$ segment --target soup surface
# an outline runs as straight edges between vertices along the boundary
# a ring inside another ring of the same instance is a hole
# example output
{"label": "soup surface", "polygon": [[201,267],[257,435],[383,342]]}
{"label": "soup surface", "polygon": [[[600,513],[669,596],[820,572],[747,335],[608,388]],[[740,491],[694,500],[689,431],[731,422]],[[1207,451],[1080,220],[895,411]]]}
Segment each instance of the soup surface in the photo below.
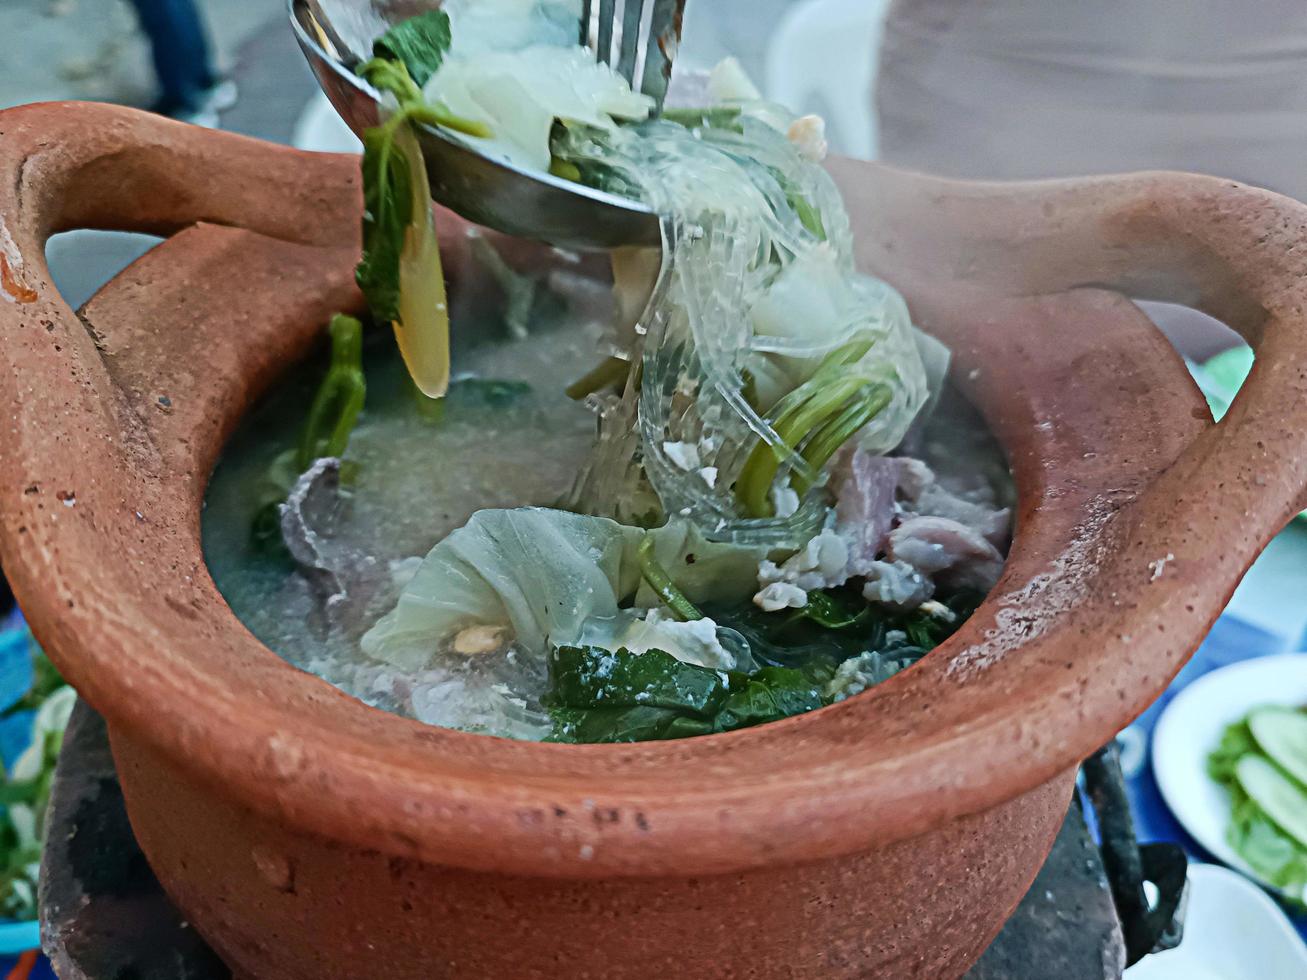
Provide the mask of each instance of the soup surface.
{"label": "soup surface", "polygon": [[[321,568],[307,568],[293,559],[280,540],[256,534],[259,513],[283,494],[272,476],[300,436],[305,409],[326,365],[321,354],[296,367],[249,415],[222,456],[209,487],[203,519],[204,550],[212,576],[238,618],[274,652],[366,703],[432,724],[528,739],[549,737],[552,719],[540,700],[548,685],[544,664],[510,649],[487,654],[442,656],[413,672],[365,657],[358,640],[395,602],[417,563],[434,545],[483,507],[553,506],[565,498],[593,448],[596,424],[593,408],[563,392],[593,360],[604,329],[576,306],[557,301],[535,318],[526,336],[511,336],[498,312],[488,308],[460,317],[454,346],[461,367],[443,404],[424,400],[412,386],[387,330],[371,330],[363,352],[368,383],[366,408],[354,432],[338,491],[324,485],[321,505],[304,508]],[[965,495],[1010,504],[1013,490],[1001,452],[973,410],[949,389],[907,448],[930,465],[940,482]]]}

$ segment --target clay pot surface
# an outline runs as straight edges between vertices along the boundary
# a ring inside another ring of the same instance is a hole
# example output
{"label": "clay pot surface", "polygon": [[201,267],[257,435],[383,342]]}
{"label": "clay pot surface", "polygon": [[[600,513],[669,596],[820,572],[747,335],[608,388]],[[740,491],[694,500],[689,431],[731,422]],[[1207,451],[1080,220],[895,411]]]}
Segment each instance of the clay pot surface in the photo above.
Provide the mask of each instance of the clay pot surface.
{"label": "clay pot surface", "polygon": [[[0,556],[39,640],[71,682],[107,719],[133,826],[160,879],[203,935],[243,976],[319,980],[357,976],[360,963],[383,964],[386,977],[940,977],[960,974],[992,938],[1033,877],[1066,811],[1075,764],[1150,704],[1192,652],[1264,542],[1307,502],[1307,346],[1306,207],[1273,194],[1212,178],[1164,173],[1010,186],[956,183],[845,161],[832,166],[849,199],[863,264],[904,290],[917,322],[953,347],[956,378],[1003,442],[1019,488],[1017,533],[1002,581],[970,622],[917,666],[858,697],[778,724],[707,738],[612,747],[518,743],[423,726],[364,706],[270,653],[236,621],[207,574],[200,550],[200,504],[215,458],[247,406],[319,337],[329,313],[361,304],[352,282],[361,207],[355,159],[308,154],[99,105],[28,106],[0,113],[0,460]],[[1250,386],[1217,427],[1174,352],[1125,295],[1190,303],[1226,321],[1259,346]],[[78,226],[150,231],[172,236],[121,274],[74,316],[51,286],[42,251],[49,234]],[[461,222],[438,215],[454,268],[460,260]]]}

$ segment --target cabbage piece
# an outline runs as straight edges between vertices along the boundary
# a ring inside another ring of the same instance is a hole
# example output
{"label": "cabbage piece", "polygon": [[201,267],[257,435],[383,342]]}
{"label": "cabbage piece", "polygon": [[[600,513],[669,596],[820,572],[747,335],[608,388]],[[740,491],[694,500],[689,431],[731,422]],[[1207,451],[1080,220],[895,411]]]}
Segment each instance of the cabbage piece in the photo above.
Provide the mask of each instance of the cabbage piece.
{"label": "cabbage piece", "polygon": [[424,88],[425,99],[464,119],[485,124],[493,134],[486,139],[468,138],[484,154],[501,157],[521,167],[544,171],[549,169],[551,160],[550,133],[556,119],[604,130],[613,129],[615,119],[644,120],[654,105],[649,97],[632,92],[627,82],[608,65],[596,62],[583,48],[537,45],[514,51],[479,53],[470,57],[458,57],[460,47],[456,30],[454,50]]}
{"label": "cabbage piece", "polygon": [[609,633],[630,621],[631,614],[620,606],[633,598],[637,605],[654,606],[658,600],[642,583],[637,551],[646,534],[652,535],[654,554],[689,600],[706,601],[737,597],[748,593],[761,553],[756,549],[708,542],[682,521],[648,532],[607,519],[542,508],[483,509],[431,550],[395,605],[360,641],[364,654],[406,670],[420,670],[461,631],[472,626],[505,627],[523,652],[542,657],[549,646],[578,642],[588,623],[612,623]]}

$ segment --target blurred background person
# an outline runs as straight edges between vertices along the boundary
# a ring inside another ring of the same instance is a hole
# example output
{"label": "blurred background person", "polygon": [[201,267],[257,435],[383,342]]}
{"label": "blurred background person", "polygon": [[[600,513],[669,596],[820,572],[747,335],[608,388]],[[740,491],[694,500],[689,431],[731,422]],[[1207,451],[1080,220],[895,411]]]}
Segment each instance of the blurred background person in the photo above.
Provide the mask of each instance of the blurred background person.
{"label": "blurred background person", "polygon": [[213,66],[209,38],[195,0],[130,0],[139,18],[141,28],[149,40],[153,64],[159,90],[157,99],[151,107],[155,112],[202,125],[214,126],[218,125],[218,113],[235,103],[235,84],[218,76]]}

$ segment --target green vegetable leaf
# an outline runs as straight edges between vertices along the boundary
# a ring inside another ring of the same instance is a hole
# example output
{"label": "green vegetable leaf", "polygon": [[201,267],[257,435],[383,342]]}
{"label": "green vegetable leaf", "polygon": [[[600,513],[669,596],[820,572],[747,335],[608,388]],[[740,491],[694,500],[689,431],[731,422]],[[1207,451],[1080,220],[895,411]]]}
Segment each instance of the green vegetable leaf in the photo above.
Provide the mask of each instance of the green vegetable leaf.
{"label": "green vegetable leaf", "polygon": [[781,667],[764,667],[748,677],[743,687],[731,693],[722,706],[715,720],[715,731],[727,731],[762,724],[816,709],[827,703],[821,690],[831,673]]}
{"label": "green vegetable leaf", "polygon": [[614,743],[672,739],[712,733],[711,722],[684,714],[673,709],[638,705],[625,707],[590,709],[556,708],[551,711],[555,726],[549,741],[575,744]]}
{"label": "green vegetable leaf", "polygon": [[439,68],[451,44],[450,19],[442,10],[430,10],[395,25],[374,42],[373,53],[376,58],[400,61],[404,64],[413,80],[419,87],[423,86]]}
{"label": "green vegetable leaf", "polygon": [[364,195],[363,234],[363,256],[356,270],[356,280],[377,320],[392,321],[399,319],[400,297],[400,265],[407,229],[412,216],[412,177],[407,159],[394,148],[394,127],[388,124],[365,131],[363,139],[364,149],[362,164]]}
{"label": "green vegetable leaf", "polygon": [[827,703],[822,689],[833,673],[825,664],[803,670],[769,666],[751,674],[718,671],[680,661],[660,649],[635,654],[623,648],[612,652],[599,647],[574,647],[555,648],[550,657],[550,690],[545,700],[555,724],[550,741],[575,743],[620,742],[677,738],[735,730],[810,711]]}
{"label": "green vegetable leaf", "polygon": [[650,650],[642,654],[633,654],[624,649],[612,652],[596,647],[563,646],[552,650],[549,665],[551,685],[548,699],[551,704],[572,708],[596,708],[614,706],[649,706],[712,715],[727,695],[729,675],[681,661],[660,650]]}
{"label": "green vegetable leaf", "polygon": [[1239,759],[1245,755],[1257,752],[1258,746],[1245,719],[1227,726],[1216,749],[1209,754],[1207,762],[1207,772],[1214,781],[1231,787],[1236,784],[1235,768]]}

